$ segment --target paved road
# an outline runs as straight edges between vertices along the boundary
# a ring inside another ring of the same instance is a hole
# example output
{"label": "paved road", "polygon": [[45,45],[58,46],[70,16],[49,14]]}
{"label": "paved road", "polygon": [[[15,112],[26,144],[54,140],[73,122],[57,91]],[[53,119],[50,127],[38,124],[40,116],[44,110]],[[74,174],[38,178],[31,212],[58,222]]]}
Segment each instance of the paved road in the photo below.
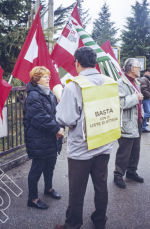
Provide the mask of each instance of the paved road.
{"label": "paved road", "polygon": [[[28,172],[30,167],[31,161],[28,161],[24,164],[7,172],[7,175],[11,177],[23,191],[20,197],[15,197],[1,182],[0,187],[5,189],[9,193],[11,200],[11,205],[3,212],[10,217],[5,223],[0,223],[0,229],[53,229],[55,224],[59,223],[62,224],[65,218],[65,212],[68,200],[68,186],[67,169],[66,148],[66,144],[64,144],[62,153],[58,159],[54,177],[54,188],[62,194],[62,200],[54,200],[44,196],[43,193],[43,179],[42,177],[39,183],[39,197],[50,205],[49,209],[44,211],[27,207],[26,205],[28,193],[27,184],[27,180]],[[150,133],[142,134],[141,154],[141,158],[139,166],[139,173],[145,178],[145,183],[141,184],[127,181],[127,187],[125,190],[121,190],[114,185],[113,180],[113,175],[115,155],[117,143],[114,144],[114,148],[109,163],[109,177],[108,182],[109,196],[108,213],[107,211],[108,219],[106,229],[150,229]],[[90,179],[89,178],[88,188],[86,193],[84,209],[84,224],[82,229],[93,229],[93,226],[90,220],[90,216],[94,208],[93,201],[93,187]],[[0,210],[5,204],[6,208],[8,204],[2,202],[1,196],[0,198]],[[5,202],[7,199],[1,188],[0,191],[1,195]],[[7,178],[6,184],[11,185]],[[0,217],[2,217],[2,212],[0,212]]]}

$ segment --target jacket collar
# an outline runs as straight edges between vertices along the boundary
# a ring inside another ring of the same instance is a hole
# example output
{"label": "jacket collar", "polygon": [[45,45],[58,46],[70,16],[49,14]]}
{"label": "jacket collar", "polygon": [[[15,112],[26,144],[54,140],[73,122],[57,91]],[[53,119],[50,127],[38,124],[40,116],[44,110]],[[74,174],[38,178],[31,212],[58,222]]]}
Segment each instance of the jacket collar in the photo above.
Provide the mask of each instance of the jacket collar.
{"label": "jacket collar", "polygon": [[84,75],[85,76],[97,74],[100,74],[96,68],[88,68],[86,69],[82,71],[81,71],[79,75]]}
{"label": "jacket collar", "polygon": [[37,86],[39,85],[33,85],[30,81],[27,86],[27,93],[31,92],[32,91],[36,91],[41,94],[45,96],[47,96],[44,92],[40,87]]}
{"label": "jacket collar", "polygon": [[146,75],[142,76],[146,78],[150,81],[150,76]]}
{"label": "jacket collar", "polygon": [[[121,78],[122,78],[123,82],[133,89],[135,92],[136,89],[135,88],[126,76],[124,73]],[[140,87],[140,82],[136,79],[135,78],[134,83],[138,86],[136,87]]]}

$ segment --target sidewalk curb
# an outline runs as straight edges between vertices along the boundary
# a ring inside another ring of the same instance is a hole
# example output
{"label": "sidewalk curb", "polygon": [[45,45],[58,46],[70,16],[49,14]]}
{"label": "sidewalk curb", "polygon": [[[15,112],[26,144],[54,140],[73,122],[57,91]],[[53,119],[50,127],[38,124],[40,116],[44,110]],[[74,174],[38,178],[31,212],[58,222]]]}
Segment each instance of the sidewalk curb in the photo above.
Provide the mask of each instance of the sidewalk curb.
{"label": "sidewalk curb", "polygon": [[18,166],[24,163],[28,160],[29,160],[27,153],[25,153],[25,154],[21,156],[11,160],[5,163],[0,166],[3,171],[7,171],[12,169],[13,168]]}

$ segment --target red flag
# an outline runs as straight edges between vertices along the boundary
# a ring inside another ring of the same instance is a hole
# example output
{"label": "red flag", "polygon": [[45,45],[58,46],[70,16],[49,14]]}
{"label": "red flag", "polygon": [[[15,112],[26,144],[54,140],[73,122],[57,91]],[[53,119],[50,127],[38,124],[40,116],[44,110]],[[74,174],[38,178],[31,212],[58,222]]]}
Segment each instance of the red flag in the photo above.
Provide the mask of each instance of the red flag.
{"label": "red flag", "polygon": [[104,44],[100,47],[106,52],[104,53],[109,53],[118,63],[118,60],[117,60],[112,48],[110,43],[108,39],[105,43],[102,43]]}
{"label": "red flag", "polygon": [[123,71],[120,65],[119,64],[117,59],[114,53],[110,43],[108,39],[105,43],[102,43],[104,44],[100,47],[106,52],[104,53],[110,54],[110,55],[113,59],[112,60],[114,64],[117,68],[119,72],[120,75],[122,75]]}
{"label": "red flag", "polygon": [[59,67],[61,67],[71,74],[71,75],[76,76],[77,74],[74,63],[74,54],[77,48],[83,46],[82,40],[80,38],[78,34],[73,25],[73,22],[71,21],[76,21],[82,26],[79,15],[78,9],[77,7],[78,3],[77,3],[74,8],[70,18],[68,22],[63,30],[61,35],[56,44],[51,54],[51,57],[57,65]]}
{"label": "red flag", "polygon": [[35,66],[44,66],[48,68],[50,70],[51,74],[50,86],[52,90],[54,86],[58,84],[61,84],[60,79],[58,73],[55,68],[50,57],[49,51],[47,47],[46,43],[42,29],[40,17],[40,11],[41,7],[40,7],[34,20],[21,51],[18,58],[13,71],[12,74],[15,77],[26,83],[30,81],[29,71]]}
{"label": "red flag", "polygon": [[9,94],[12,87],[11,85],[4,80],[3,79],[3,69],[1,67],[0,65],[0,115],[2,119],[2,112],[5,102],[7,99]]}

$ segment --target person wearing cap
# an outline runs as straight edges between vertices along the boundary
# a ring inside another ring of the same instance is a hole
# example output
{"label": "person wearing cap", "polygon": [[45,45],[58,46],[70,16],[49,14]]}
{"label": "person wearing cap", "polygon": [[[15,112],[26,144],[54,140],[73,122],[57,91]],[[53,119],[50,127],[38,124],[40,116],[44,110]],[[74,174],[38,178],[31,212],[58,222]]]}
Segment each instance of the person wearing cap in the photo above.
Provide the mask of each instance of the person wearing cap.
{"label": "person wearing cap", "polygon": [[49,197],[56,199],[60,199],[61,197],[53,188],[52,183],[53,173],[56,162],[57,157],[57,153],[60,152],[62,144],[62,138],[64,134],[64,128],[58,124],[55,118],[56,109],[57,102],[56,98],[51,92],[49,87],[50,75],[50,71],[46,67],[42,66],[36,66],[31,70],[30,75],[31,80],[27,86],[27,96],[24,107],[24,116],[23,121],[24,125],[24,129],[26,148],[28,155],[32,160],[30,171],[28,177],[28,186],[29,190],[28,201],[27,206],[36,208],[41,209],[47,209],[48,205],[38,198],[38,182],[40,178],[42,173],[44,177],[44,194]]}
{"label": "person wearing cap", "polygon": [[140,155],[140,143],[142,116],[141,101],[143,100],[143,96],[140,91],[140,85],[137,79],[140,75],[141,68],[140,64],[136,58],[130,58],[125,61],[124,66],[125,76],[118,80],[119,91],[121,111],[121,137],[118,141],[119,145],[116,155],[115,165],[114,178],[114,182],[119,188],[126,189],[126,184],[123,178],[126,172],[126,178],[132,180],[136,182],[143,183],[144,179],[138,175],[137,171]]}
{"label": "person wearing cap", "polygon": [[144,72],[143,78],[142,76],[140,79],[141,87],[141,91],[144,97],[144,100],[142,101],[144,112],[144,116],[142,126],[142,132],[148,133],[149,132],[150,132],[146,127],[147,123],[147,119],[150,118],[150,68],[147,68]]}

